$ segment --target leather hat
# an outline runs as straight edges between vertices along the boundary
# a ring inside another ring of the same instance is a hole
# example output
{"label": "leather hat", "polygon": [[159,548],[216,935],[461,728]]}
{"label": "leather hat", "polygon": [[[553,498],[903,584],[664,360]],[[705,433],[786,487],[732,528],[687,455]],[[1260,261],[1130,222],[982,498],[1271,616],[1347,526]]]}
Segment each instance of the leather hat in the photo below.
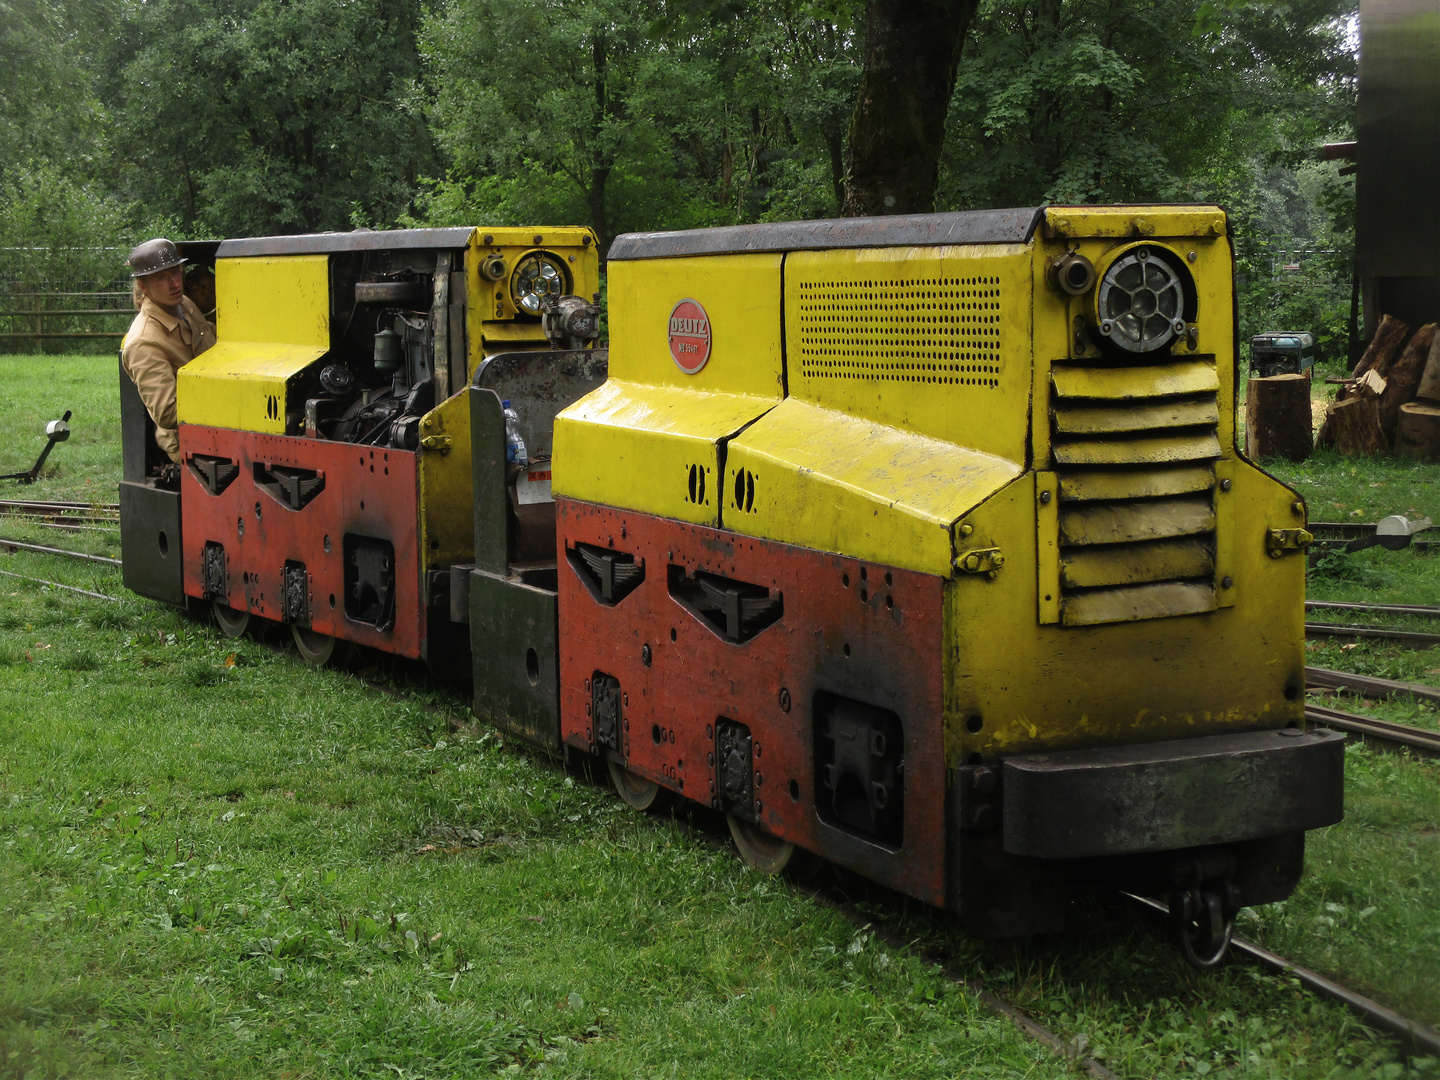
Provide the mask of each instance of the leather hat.
{"label": "leather hat", "polygon": [[164,238],[155,238],[142,243],[134,248],[126,260],[132,271],[132,277],[138,278],[173,268],[187,262],[173,242]]}

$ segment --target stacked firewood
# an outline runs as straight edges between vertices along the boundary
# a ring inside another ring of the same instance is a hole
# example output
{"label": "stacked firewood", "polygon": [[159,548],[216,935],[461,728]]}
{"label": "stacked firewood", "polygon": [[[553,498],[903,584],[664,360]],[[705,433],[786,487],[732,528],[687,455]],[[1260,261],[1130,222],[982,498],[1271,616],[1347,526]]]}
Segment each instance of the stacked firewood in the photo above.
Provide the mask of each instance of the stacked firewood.
{"label": "stacked firewood", "polygon": [[1315,445],[1337,449],[1342,454],[1359,456],[1389,453],[1428,460],[1440,460],[1440,326],[1425,324],[1412,334],[1405,323],[1386,314],[1368,348],[1348,378],[1342,382],[1335,402],[1329,406]]}

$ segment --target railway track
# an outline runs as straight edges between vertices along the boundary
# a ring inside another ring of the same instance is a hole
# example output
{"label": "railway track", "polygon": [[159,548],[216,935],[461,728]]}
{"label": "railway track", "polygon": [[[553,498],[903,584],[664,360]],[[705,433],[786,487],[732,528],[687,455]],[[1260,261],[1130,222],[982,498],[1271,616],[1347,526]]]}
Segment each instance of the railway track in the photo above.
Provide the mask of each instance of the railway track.
{"label": "railway track", "polygon": [[1349,638],[1391,641],[1411,648],[1424,649],[1440,645],[1440,634],[1436,634],[1370,626],[1306,622],[1305,627],[1306,638]]}
{"label": "railway track", "polygon": [[1440,732],[1354,714],[1322,706],[1306,705],[1306,720],[1353,735],[1366,741],[1396,747],[1402,747],[1426,757],[1440,757]]}
{"label": "railway track", "polygon": [[[1372,999],[1239,936],[1232,936],[1231,949],[1245,959],[1278,973],[1295,977],[1308,991],[1342,1004],[1371,1026],[1394,1035],[1424,1054],[1440,1055],[1440,1032],[1402,1015]],[[1125,897],[1153,914],[1169,919],[1169,907],[1161,901],[1126,893]]]}
{"label": "railway track", "polygon": [[1307,611],[1350,611],[1379,614],[1396,614],[1435,618],[1440,618],[1440,606],[1393,604],[1378,604],[1355,602],[1318,601],[1306,600],[1305,607]]}

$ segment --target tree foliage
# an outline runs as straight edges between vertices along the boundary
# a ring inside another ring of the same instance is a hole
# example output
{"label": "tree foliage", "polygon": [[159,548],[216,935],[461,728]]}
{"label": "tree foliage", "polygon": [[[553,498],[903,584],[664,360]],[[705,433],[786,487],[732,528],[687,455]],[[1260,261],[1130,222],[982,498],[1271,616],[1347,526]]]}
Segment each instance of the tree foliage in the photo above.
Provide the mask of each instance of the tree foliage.
{"label": "tree foliage", "polygon": [[187,231],[223,235],[311,231],[390,223],[411,204],[419,177],[436,169],[429,132],[411,97],[420,70],[416,39],[419,11],[413,0],[145,0],[127,7],[124,27],[109,58],[109,90],[116,103],[119,178],[124,192],[138,202],[174,214]]}

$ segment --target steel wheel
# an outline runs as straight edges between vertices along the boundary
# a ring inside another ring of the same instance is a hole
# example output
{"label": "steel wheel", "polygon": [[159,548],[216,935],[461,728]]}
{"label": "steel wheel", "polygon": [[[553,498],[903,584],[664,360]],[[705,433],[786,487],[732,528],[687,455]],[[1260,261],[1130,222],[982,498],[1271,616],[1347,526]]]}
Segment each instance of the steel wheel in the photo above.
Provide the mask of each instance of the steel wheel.
{"label": "steel wheel", "polygon": [[226,638],[235,639],[244,635],[249,625],[251,613],[247,610],[233,609],[217,600],[212,602],[212,613],[222,633]]}
{"label": "steel wheel", "polygon": [[626,769],[622,764],[612,760],[607,760],[607,765],[612,782],[617,792],[625,803],[638,811],[660,810],[668,801],[669,792],[655,782],[647,781]]}
{"label": "steel wheel", "polygon": [[732,837],[743,860],[747,865],[763,874],[776,875],[785,870],[797,853],[794,843],[781,840],[728,812],[726,816]]}
{"label": "steel wheel", "polygon": [[311,665],[317,667],[324,667],[328,665],[341,665],[349,655],[349,644],[335,637],[313,631],[295,624],[291,624],[292,637],[301,656]]}

